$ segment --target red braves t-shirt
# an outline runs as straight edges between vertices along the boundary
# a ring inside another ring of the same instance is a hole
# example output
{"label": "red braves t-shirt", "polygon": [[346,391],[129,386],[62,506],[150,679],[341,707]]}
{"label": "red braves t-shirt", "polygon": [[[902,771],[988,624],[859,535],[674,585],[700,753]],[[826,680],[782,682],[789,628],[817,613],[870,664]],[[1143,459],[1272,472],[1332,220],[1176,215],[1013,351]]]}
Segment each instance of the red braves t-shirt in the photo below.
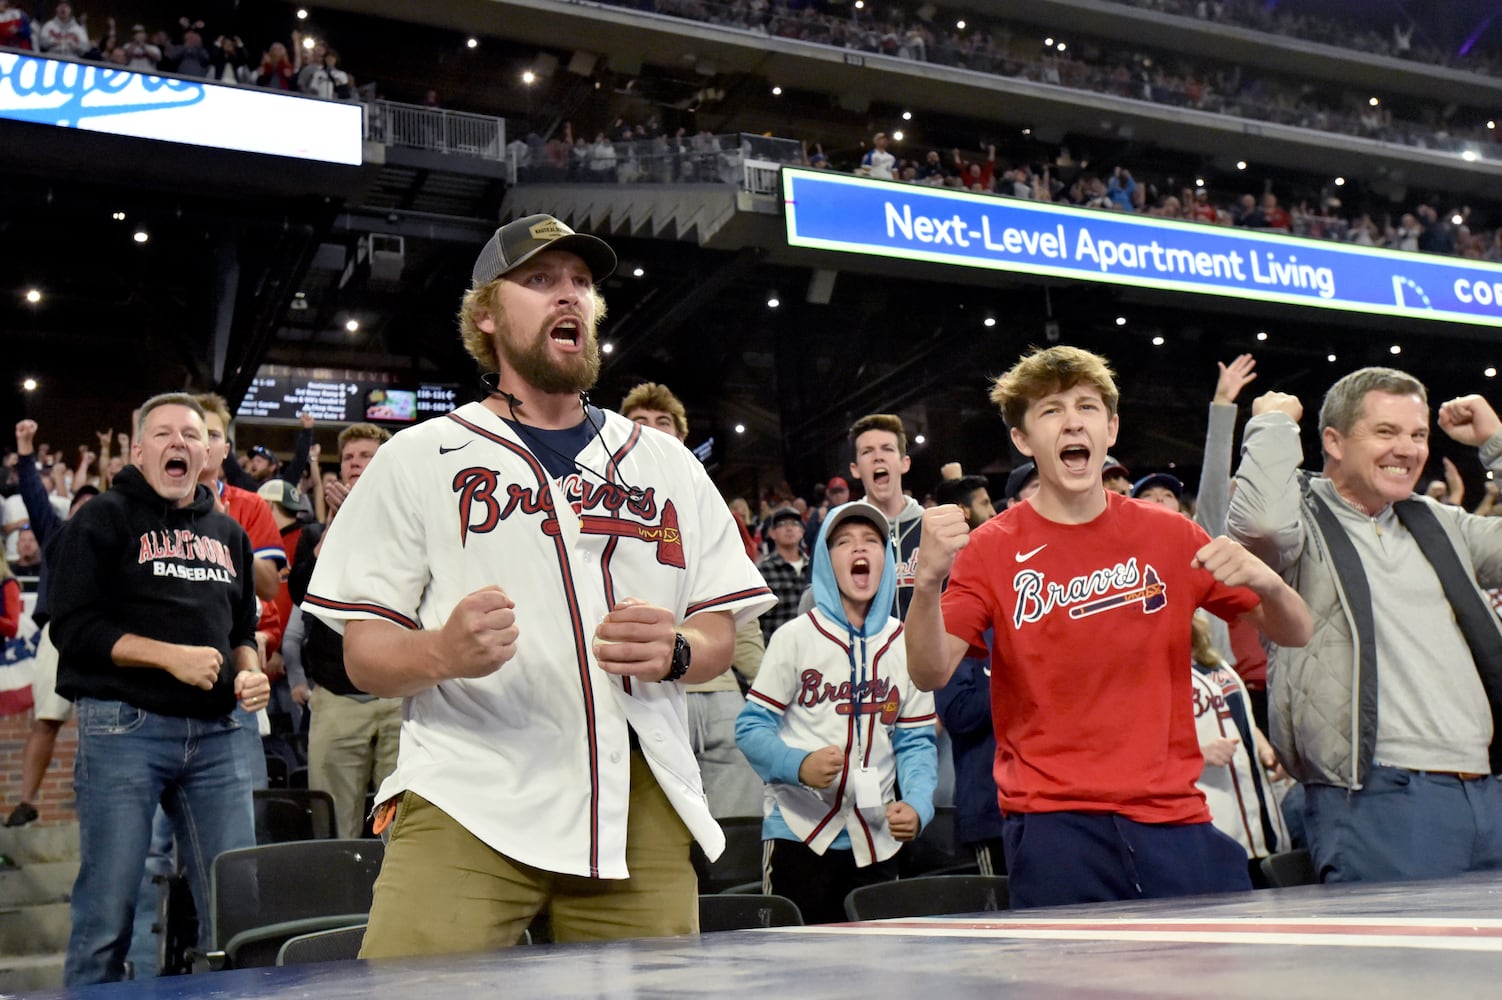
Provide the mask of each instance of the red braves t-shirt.
{"label": "red braves t-shirt", "polygon": [[986,655],[982,635],[993,624],[991,698],[998,747],[994,771],[1002,812],[1110,811],[1144,823],[1209,822],[1209,812],[1195,783],[1203,766],[1193,717],[1190,669],[1191,619],[1197,606],[1230,620],[1260,603],[1253,591],[1220,585],[1209,572],[1191,567],[1193,556],[1210,539],[1188,518],[1155,505],[1109,493],[1106,512],[1085,525],[1060,524],[1041,517],[1029,503],[1012,508],[975,530],[956,560],[942,602],[946,631],[969,642],[972,655]]}

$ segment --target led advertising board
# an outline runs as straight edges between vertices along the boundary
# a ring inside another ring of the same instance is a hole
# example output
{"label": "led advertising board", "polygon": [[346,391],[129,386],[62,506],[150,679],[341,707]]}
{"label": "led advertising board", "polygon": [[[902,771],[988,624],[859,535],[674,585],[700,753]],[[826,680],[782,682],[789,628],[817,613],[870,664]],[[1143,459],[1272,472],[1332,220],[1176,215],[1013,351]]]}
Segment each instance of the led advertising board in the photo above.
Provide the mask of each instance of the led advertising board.
{"label": "led advertising board", "polygon": [[1457,257],[1376,249],[1218,226],[1074,207],[785,167],[782,176],[787,237],[789,245],[879,256],[1391,316],[1502,327],[1502,266]]}
{"label": "led advertising board", "polygon": [[363,108],[357,104],[312,99],[253,87],[239,87],[200,80],[143,73],[105,65],[47,58],[22,52],[0,51],[0,118],[133,137],[356,166],[363,162]]}

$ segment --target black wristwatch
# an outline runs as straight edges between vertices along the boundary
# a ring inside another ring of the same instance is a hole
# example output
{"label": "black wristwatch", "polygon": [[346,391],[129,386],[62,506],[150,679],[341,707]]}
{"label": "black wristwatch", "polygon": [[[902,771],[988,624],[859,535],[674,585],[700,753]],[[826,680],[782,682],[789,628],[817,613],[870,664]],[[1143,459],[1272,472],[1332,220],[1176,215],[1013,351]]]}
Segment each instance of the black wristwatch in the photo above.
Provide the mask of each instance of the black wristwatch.
{"label": "black wristwatch", "polygon": [[690,668],[691,662],[691,646],[685,637],[680,633],[675,633],[675,644],[669,671],[661,680],[667,682],[679,680],[686,675]]}

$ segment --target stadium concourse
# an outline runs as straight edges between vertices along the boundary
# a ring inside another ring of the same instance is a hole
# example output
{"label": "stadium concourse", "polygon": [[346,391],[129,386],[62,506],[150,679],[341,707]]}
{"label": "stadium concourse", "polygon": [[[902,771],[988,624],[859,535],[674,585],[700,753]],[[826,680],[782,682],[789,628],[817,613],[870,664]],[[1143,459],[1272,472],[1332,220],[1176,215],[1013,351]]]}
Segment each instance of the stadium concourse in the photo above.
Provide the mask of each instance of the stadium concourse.
{"label": "stadium concourse", "polygon": [[1439,881],[1380,885],[1308,886],[1187,899],[1038,909],[1016,915],[925,918],[706,934],[698,937],[588,945],[523,947],[496,954],[404,961],[326,963],[141,981],[53,994],[49,997],[138,997],[227,1000],[316,996],[323,1000],[408,995],[447,1000],[479,996],[599,998],[693,997],[717,993],[816,998],[909,998],[937,989],[946,997],[1055,996],[1193,998],[1337,997],[1494,996],[1502,955],[1502,874],[1486,873]]}

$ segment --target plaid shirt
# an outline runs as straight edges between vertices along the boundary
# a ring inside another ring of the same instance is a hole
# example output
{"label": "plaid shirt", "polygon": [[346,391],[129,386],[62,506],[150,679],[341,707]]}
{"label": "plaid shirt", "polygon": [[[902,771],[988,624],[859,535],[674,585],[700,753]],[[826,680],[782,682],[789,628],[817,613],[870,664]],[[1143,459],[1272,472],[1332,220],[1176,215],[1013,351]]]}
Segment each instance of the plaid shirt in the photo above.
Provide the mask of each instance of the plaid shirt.
{"label": "plaid shirt", "polygon": [[789,564],[775,550],[757,562],[757,567],[767,584],[778,599],[777,605],[762,614],[760,621],[765,640],[770,641],[772,634],[777,628],[798,616],[798,608],[802,594],[811,584],[812,559],[806,556],[801,571]]}

